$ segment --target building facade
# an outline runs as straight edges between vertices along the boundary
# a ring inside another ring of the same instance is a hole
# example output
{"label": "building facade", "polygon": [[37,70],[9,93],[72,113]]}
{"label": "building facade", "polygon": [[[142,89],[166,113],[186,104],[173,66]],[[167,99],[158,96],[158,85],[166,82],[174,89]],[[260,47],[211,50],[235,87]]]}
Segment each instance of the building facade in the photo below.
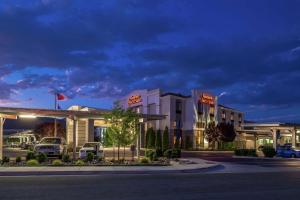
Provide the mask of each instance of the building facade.
{"label": "building facade", "polygon": [[125,109],[131,108],[135,110],[136,112],[146,114],[155,114],[164,115],[167,117],[162,120],[154,122],[146,123],[141,138],[141,143],[143,147],[145,143],[145,130],[150,127],[154,128],[156,130],[164,130],[167,126],[169,131],[170,146],[174,145],[177,142],[183,148],[203,149],[208,148],[208,142],[206,141],[204,133],[205,129],[210,122],[215,122],[216,124],[219,122],[233,123],[236,128],[241,127],[243,120],[243,113],[234,109],[218,105],[217,97],[207,92],[199,90],[193,89],[190,95],[185,95],[173,93],[163,93],[159,88],[154,90],[137,90],[133,91],[118,101],[120,106]]}

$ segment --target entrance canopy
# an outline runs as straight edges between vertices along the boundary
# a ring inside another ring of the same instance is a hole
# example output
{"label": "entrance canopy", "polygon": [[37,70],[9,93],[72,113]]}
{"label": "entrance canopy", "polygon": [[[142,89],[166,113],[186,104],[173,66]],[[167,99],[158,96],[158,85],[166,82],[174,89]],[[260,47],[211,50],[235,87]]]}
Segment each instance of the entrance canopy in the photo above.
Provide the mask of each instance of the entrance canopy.
{"label": "entrance canopy", "polygon": [[[24,108],[2,107],[0,107],[0,118],[16,119],[19,117],[39,117],[60,118],[78,118],[99,119],[103,119],[106,113],[107,114],[111,112],[111,111],[107,109],[96,109],[84,111],[68,110],[59,110],[47,109],[25,108]],[[145,121],[160,120],[164,119],[165,115],[142,114],[138,114],[140,118],[144,119]]]}
{"label": "entrance canopy", "polygon": [[[93,120],[103,120],[106,114],[110,113],[111,111],[107,109],[95,109],[97,108],[78,110],[59,110],[47,109],[25,108],[1,107],[0,108],[0,159],[2,159],[3,137],[3,126],[5,119],[15,119],[24,117],[25,118],[45,117],[50,118],[65,118],[73,120],[73,137],[72,141],[77,141],[76,132],[77,126],[80,127],[80,125],[78,125],[78,121],[82,119]],[[165,115],[143,114],[138,114],[141,123],[149,121],[157,120],[161,120],[165,118]],[[75,158],[76,142],[73,142],[73,158]]]}

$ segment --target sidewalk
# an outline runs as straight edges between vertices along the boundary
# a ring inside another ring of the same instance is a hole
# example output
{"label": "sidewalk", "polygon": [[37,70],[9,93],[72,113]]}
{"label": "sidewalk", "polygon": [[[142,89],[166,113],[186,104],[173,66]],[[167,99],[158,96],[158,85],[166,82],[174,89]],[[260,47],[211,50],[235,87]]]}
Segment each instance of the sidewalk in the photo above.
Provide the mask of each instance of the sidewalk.
{"label": "sidewalk", "polygon": [[221,165],[217,163],[195,158],[184,158],[186,159],[181,159],[177,162],[171,161],[171,166],[64,166],[58,167],[52,166],[30,167],[0,167],[0,176],[10,176],[43,175],[68,175],[105,174],[142,174],[165,173],[179,173],[186,172],[184,173],[206,171],[211,169],[211,170],[220,166]]}

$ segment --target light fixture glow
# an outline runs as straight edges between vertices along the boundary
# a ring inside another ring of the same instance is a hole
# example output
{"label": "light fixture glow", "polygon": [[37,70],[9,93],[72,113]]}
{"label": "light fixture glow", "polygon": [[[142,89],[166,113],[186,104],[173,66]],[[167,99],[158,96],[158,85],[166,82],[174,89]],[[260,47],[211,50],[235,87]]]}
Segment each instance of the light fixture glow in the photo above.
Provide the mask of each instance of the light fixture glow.
{"label": "light fixture glow", "polygon": [[19,115],[19,118],[24,118],[35,119],[37,117],[33,115]]}

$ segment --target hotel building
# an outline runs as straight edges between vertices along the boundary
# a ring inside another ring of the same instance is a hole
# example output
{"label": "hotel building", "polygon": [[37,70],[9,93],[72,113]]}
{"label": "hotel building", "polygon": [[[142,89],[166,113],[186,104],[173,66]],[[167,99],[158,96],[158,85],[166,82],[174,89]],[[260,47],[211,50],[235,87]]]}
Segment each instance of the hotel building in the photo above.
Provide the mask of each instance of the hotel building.
{"label": "hotel building", "polygon": [[167,117],[161,120],[147,123],[145,123],[141,137],[141,145],[144,146],[145,142],[145,130],[150,127],[152,127],[156,130],[164,130],[167,126],[169,130],[169,142],[171,146],[174,145],[177,139],[182,148],[204,149],[208,147],[208,143],[205,139],[204,134],[205,129],[210,122],[216,122],[214,123],[222,122],[231,123],[238,129],[240,129],[243,123],[243,113],[234,109],[220,105],[219,106],[217,97],[207,92],[193,89],[190,95],[185,95],[173,93],[164,93],[159,89],[155,89],[153,90],[137,90],[133,91],[118,101],[119,105],[125,109],[130,108],[134,109],[137,113],[150,114],[164,115]]}

